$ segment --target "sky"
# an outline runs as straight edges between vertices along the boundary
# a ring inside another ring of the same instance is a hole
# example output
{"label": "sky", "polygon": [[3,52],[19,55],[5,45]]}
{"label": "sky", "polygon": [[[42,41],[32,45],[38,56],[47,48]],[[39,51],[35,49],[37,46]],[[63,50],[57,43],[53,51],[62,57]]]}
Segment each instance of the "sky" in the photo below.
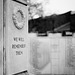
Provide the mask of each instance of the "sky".
{"label": "sky", "polygon": [[71,10],[74,11],[75,11],[75,0],[50,0],[50,5],[49,6],[51,7],[51,11],[54,12],[58,13],[59,14],[64,13]]}
{"label": "sky", "polygon": [[42,3],[44,12],[44,15],[49,15],[54,14],[57,13],[55,14],[60,14],[70,11],[75,11],[75,0],[30,0],[34,3]]}

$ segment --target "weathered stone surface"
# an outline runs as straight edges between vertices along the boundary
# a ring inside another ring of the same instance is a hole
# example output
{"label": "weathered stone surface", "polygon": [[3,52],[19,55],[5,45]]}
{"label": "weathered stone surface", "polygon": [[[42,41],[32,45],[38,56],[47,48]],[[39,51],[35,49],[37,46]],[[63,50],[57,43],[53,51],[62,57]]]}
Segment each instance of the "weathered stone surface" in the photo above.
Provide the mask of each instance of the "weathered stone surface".
{"label": "weathered stone surface", "polygon": [[0,75],[3,75],[3,0],[0,0],[0,10],[1,8],[0,13]]}
{"label": "weathered stone surface", "polygon": [[28,62],[28,36],[27,38],[28,32],[28,10],[27,6],[23,3],[23,4],[19,2],[18,2],[15,0],[7,0],[6,3],[7,1],[6,8],[6,21],[5,25],[6,23],[5,32],[5,38],[6,44],[5,42],[6,47],[5,45],[6,51],[6,74],[9,75],[15,74],[23,71],[27,70],[28,64],[27,66]]}

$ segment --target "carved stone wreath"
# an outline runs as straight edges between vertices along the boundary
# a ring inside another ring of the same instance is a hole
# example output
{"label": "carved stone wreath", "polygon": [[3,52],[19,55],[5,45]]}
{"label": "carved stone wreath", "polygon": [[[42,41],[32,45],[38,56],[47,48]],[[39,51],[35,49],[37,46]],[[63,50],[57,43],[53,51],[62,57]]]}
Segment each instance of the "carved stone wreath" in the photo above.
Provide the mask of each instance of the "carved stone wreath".
{"label": "carved stone wreath", "polygon": [[[18,7],[14,9],[12,17],[13,21],[14,24],[16,28],[20,30],[21,29],[24,27],[25,21],[25,17],[24,13],[21,8]],[[19,17],[17,20],[17,16],[18,12],[20,15],[18,16],[21,16],[21,21],[19,23]]]}

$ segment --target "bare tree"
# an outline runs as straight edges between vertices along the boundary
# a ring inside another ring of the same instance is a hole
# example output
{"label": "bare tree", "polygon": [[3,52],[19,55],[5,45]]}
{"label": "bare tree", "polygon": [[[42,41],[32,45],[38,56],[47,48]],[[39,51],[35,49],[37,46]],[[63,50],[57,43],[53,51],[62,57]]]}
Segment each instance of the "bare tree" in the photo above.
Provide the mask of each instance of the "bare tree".
{"label": "bare tree", "polygon": [[30,1],[29,0],[28,6],[29,18],[30,19],[32,19],[37,18],[42,16],[43,12],[43,8],[41,3],[33,3]]}

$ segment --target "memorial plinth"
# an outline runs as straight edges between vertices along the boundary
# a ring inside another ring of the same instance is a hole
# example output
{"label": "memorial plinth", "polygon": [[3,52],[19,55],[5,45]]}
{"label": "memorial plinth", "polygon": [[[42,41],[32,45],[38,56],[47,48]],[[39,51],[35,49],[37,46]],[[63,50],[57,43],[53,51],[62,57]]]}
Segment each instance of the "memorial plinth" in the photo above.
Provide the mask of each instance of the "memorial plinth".
{"label": "memorial plinth", "polygon": [[5,40],[4,38],[5,42],[6,56],[6,75],[10,75],[25,71],[26,69],[27,71],[28,64],[27,66],[28,60],[28,9],[27,4],[26,4],[22,2],[20,1],[22,0],[17,1],[19,0],[6,0],[5,5],[6,5],[5,9],[6,7],[5,16],[5,31],[4,29],[5,33]]}

